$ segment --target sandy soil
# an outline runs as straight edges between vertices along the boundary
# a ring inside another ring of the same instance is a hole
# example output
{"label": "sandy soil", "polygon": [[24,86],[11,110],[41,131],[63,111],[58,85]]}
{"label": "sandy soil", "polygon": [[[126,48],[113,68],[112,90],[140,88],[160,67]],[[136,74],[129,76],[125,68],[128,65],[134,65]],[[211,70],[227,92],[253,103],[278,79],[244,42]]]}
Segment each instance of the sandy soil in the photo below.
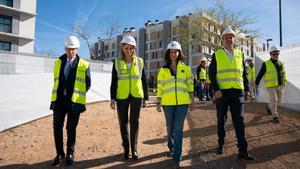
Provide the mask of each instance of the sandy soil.
{"label": "sandy soil", "polygon": [[[264,108],[266,104],[248,103],[246,105],[245,118],[246,134],[249,146],[249,153],[256,156],[257,160],[250,163],[237,159],[237,144],[233,127],[229,117],[227,123],[227,133],[225,147],[225,151],[223,155],[216,155],[217,138],[216,117],[215,105],[209,102],[198,102],[195,109],[189,113],[185,123],[183,149],[183,160],[181,164],[182,168],[226,168],[242,169],[246,168],[253,169],[282,169],[286,168],[291,169],[300,169],[300,112],[296,112],[280,108],[279,111],[281,123],[277,124],[271,123],[271,116],[267,115]],[[128,168],[149,168],[161,169],[170,168],[171,160],[167,155],[166,136],[166,130],[164,117],[163,113],[156,112],[154,102],[150,100],[150,105],[142,110],[140,120],[140,131],[138,147],[139,155],[139,161],[134,161],[130,160],[126,161],[122,160],[122,150],[116,111],[110,110],[108,102],[104,102],[89,104],[86,112],[82,114],[77,130],[77,139],[75,156],[76,160],[73,166],[67,168],[115,168],[119,169]],[[5,131],[0,133],[0,168],[18,168],[34,168],[38,169],[47,168],[53,168],[50,164],[55,155],[54,141],[52,127],[52,115]],[[63,165],[57,168],[65,168]]]}

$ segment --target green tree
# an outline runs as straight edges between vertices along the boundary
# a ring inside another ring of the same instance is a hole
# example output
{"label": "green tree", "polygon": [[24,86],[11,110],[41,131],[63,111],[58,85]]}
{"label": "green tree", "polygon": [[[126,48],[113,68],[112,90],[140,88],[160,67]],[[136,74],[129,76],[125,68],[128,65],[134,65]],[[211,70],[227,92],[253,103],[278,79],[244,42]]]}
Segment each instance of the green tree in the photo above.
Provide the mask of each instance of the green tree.
{"label": "green tree", "polygon": [[[220,36],[222,31],[229,25],[238,33],[244,33],[253,37],[257,37],[259,34],[259,30],[249,28],[248,26],[256,22],[254,18],[248,16],[250,15],[245,15],[245,11],[234,12],[224,8],[224,1],[217,1],[214,7],[204,10],[199,9],[195,9],[193,13],[186,16],[179,17],[178,20],[179,25],[176,29],[176,33],[178,40],[187,51],[189,45],[205,46],[213,50],[217,50],[220,46]],[[238,45],[242,39],[238,37],[237,39]],[[202,50],[200,47],[200,53]]]}

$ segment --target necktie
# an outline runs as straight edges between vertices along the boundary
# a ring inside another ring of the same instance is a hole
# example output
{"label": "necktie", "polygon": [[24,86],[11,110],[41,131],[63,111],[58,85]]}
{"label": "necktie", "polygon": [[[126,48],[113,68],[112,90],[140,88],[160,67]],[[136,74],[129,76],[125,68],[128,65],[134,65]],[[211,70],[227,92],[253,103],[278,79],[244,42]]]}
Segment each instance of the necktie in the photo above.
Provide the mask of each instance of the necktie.
{"label": "necktie", "polygon": [[68,61],[67,60],[66,65],[64,69],[65,80],[66,78],[67,80],[67,76],[68,77],[71,65],[71,63],[72,62]]}

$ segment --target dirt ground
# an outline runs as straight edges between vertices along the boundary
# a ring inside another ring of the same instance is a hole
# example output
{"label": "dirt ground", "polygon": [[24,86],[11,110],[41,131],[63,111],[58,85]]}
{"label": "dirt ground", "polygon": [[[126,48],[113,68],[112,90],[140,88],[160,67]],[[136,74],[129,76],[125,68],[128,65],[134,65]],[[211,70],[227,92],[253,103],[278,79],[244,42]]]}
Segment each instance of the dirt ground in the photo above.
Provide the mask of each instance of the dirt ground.
{"label": "dirt ground", "polygon": [[[227,133],[225,143],[225,152],[221,155],[216,154],[217,139],[216,116],[215,105],[209,102],[197,102],[195,109],[189,113],[185,122],[183,148],[183,160],[181,163],[182,168],[186,168],[237,169],[285,169],[300,169],[300,112],[296,112],[279,108],[280,124],[275,124],[271,122],[271,116],[266,114],[265,109],[265,104],[251,103],[246,103],[245,118],[246,132],[249,148],[249,153],[253,155],[258,159],[254,162],[245,162],[237,158],[237,144],[233,127],[229,117],[227,121]],[[140,120],[140,130],[138,147],[139,157],[139,161],[122,161],[122,153],[121,140],[116,112],[110,109],[108,102],[103,102],[88,104],[86,112],[82,114],[77,130],[77,138],[75,155],[76,161],[73,166],[65,168],[94,168],[121,169],[125,168],[152,169],[161,169],[170,168],[171,164],[171,158],[167,157],[166,132],[165,121],[163,113],[156,112],[154,102],[150,100],[150,105],[146,108],[142,109]],[[50,164],[55,155],[54,141],[52,127],[52,116],[48,116],[0,133],[0,168],[18,169],[21,168],[34,168],[38,169],[49,168],[53,168]],[[57,168],[64,168],[63,165]]]}

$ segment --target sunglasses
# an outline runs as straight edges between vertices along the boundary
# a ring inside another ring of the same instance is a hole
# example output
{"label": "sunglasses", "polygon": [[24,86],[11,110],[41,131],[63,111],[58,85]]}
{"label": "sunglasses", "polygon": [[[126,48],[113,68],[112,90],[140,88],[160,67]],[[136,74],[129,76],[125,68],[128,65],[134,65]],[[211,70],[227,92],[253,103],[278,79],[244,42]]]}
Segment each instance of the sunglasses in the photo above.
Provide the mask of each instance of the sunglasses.
{"label": "sunglasses", "polygon": [[278,56],[280,54],[278,53],[272,53],[273,56]]}

